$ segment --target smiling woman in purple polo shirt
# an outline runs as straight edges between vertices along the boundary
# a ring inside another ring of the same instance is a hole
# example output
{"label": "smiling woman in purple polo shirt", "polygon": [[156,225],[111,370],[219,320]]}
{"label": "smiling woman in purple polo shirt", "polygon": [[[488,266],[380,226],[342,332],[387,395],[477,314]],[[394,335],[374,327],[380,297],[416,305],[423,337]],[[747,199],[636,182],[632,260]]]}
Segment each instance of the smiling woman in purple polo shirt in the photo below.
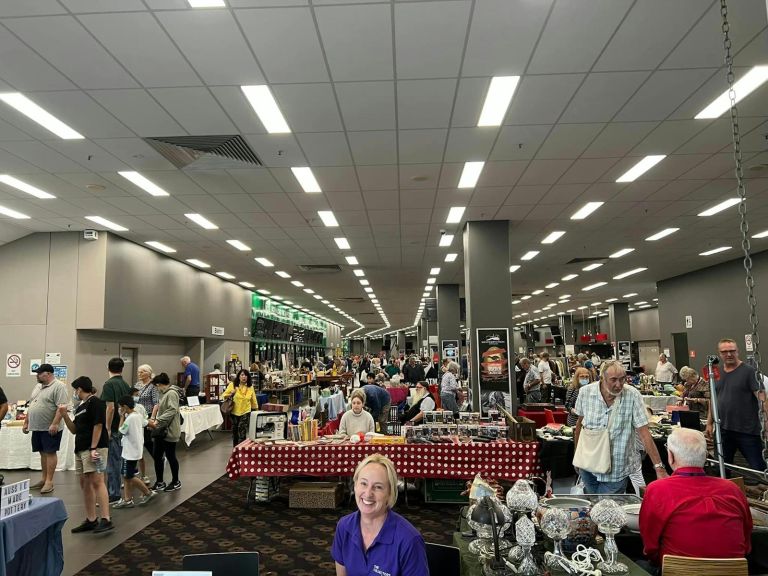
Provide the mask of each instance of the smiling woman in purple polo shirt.
{"label": "smiling woman in purple polo shirt", "polygon": [[354,488],[358,511],[342,518],[338,523],[331,554],[336,564],[336,576],[429,576],[424,539],[420,533],[403,517],[391,510],[397,499],[397,476],[393,463],[382,454],[372,454],[364,459],[357,467],[354,474]]}

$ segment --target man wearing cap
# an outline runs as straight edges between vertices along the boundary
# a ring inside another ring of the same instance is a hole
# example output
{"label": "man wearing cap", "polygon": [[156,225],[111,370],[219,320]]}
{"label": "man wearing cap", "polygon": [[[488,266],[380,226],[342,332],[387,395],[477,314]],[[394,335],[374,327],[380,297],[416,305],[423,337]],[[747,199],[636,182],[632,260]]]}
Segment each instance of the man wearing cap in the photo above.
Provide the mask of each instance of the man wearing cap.
{"label": "man wearing cap", "polygon": [[59,449],[63,433],[59,426],[62,417],[58,409],[59,405],[65,405],[69,403],[69,395],[65,385],[54,376],[54,370],[51,364],[43,363],[35,370],[38,382],[32,393],[23,427],[23,433],[31,432],[32,451],[40,453],[43,479],[29,487],[33,489],[40,489],[42,494],[52,493],[54,489],[53,478],[57,463],[57,453]]}

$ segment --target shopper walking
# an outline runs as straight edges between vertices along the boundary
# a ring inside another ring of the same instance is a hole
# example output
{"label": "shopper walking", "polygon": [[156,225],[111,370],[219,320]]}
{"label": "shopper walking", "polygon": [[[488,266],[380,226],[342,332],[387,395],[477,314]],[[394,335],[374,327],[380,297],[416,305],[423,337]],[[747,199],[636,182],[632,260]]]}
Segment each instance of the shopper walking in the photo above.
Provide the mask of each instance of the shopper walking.
{"label": "shopper walking", "polygon": [[237,374],[234,382],[229,383],[221,399],[227,399],[231,398],[233,401],[233,407],[230,415],[230,419],[232,423],[233,447],[246,439],[249,430],[250,416],[251,410],[258,410],[258,403],[255,392],[252,385],[250,373],[246,370],[242,369]]}
{"label": "shopper walking", "polygon": [[102,391],[101,398],[106,404],[106,425],[109,436],[109,452],[107,466],[107,486],[110,504],[117,503],[121,498],[122,445],[120,439],[119,427],[118,402],[123,396],[130,395],[131,388],[122,377],[124,362],[120,357],[113,357],[108,364],[108,370],[109,378],[105,383]]}
{"label": "shopper walking", "polygon": [[[160,398],[156,417],[148,422],[147,426],[152,430],[153,444],[153,453],[156,481],[152,489],[156,491],[162,490],[166,492],[174,491],[181,488],[181,483],[179,479],[179,465],[176,455],[176,447],[181,435],[179,405],[183,392],[178,386],[171,385],[167,373],[161,373],[153,379],[153,383],[159,388]],[[164,483],[164,458],[168,460],[172,476],[171,484]]]}

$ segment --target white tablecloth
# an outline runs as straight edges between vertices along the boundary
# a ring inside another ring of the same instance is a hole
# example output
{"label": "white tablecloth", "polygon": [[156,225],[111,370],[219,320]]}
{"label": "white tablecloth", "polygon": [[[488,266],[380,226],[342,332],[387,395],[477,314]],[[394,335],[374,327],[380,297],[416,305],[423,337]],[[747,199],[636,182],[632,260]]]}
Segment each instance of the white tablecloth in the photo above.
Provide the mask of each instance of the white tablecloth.
{"label": "white tablecloth", "polygon": [[[0,430],[0,470],[23,469],[41,470],[40,454],[32,452],[31,443],[31,434],[23,434],[21,426],[8,426],[4,424]],[[63,426],[63,434],[58,455],[57,470],[75,470],[74,444],[74,436],[67,428]]]}
{"label": "white tablecloth", "polygon": [[646,405],[655,411],[665,411],[667,405],[674,405],[681,399],[676,396],[652,396],[642,395],[643,399]]}
{"label": "white tablecloth", "polygon": [[223,423],[223,418],[218,404],[208,404],[192,409],[188,409],[182,408],[181,413],[184,418],[184,422],[181,427],[181,431],[184,435],[185,443],[189,446],[198,434],[217,427]]}

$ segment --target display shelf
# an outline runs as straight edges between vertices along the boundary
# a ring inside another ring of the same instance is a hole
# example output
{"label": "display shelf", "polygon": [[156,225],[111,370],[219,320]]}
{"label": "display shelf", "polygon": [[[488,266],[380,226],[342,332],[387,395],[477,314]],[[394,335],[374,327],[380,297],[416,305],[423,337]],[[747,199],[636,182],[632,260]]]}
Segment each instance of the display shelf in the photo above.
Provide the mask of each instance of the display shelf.
{"label": "display shelf", "polygon": [[229,381],[227,374],[223,373],[214,374],[206,374],[205,377],[204,390],[207,403],[216,403],[220,401],[222,396],[225,391]]}

